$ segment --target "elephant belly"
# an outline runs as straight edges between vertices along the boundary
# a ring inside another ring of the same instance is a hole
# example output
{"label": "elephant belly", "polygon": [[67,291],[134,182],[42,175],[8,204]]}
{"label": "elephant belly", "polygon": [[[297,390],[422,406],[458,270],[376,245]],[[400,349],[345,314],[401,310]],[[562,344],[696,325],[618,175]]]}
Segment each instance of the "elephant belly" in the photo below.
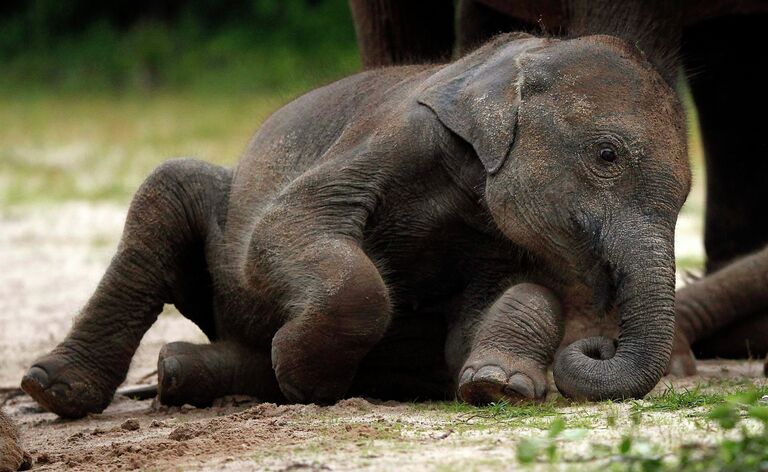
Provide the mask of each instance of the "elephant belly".
{"label": "elephant belly", "polygon": [[384,337],[371,351],[361,364],[358,370],[350,392],[353,395],[361,395],[398,400],[443,399],[451,397],[454,391],[454,382],[445,361],[445,351],[446,327],[443,313],[431,312],[396,313]]}

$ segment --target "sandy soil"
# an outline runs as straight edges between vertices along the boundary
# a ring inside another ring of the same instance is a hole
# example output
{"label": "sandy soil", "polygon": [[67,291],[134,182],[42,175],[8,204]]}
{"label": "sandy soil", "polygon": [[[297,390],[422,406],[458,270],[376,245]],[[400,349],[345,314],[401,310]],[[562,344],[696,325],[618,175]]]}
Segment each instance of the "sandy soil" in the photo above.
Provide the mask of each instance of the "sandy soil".
{"label": "sandy soil", "polygon": [[[508,469],[516,464],[515,447],[521,438],[544,435],[552,416],[501,420],[447,403],[427,404],[373,403],[363,399],[349,399],[329,407],[262,404],[245,397],[224,399],[212,408],[164,408],[150,400],[140,401],[119,397],[104,413],[76,421],[63,421],[41,410],[26,396],[13,393],[24,371],[36,357],[50,349],[64,336],[74,315],[93,290],[116,245],[126,209],[112,204],[71,203],[52,207],[30,207],[5,210],[0,216],[0,387],[5,410],[19,426],[22,440],[40,470],[171,470],[459,470]],[[599,468],[605,459],[591,452],[596,444],[615,444],[631,427],[631,403],[571,405],[560,399],[558,411],[571,427],[587,427],[587,436],[568,444],[568,462]],[[640,430],[663,454],[686,442],[715,442],[721,433],[701,423],[701,411],[695,410],[647,413]],[[127,384],[151,383],[158,351],[164,343],[177,340],[204,341],[198,329],[169,308],[144,339],[129,373]],[[702,362],[700,377],[688,379],[665,379],[656,389],[694,387],[721,392],[745,383],[764,384],[761,362]],[[699,254],[700,242],[688,232],[681,235],[686,253]],[[609,427],[607,417],[616,417],[616,427]]]}

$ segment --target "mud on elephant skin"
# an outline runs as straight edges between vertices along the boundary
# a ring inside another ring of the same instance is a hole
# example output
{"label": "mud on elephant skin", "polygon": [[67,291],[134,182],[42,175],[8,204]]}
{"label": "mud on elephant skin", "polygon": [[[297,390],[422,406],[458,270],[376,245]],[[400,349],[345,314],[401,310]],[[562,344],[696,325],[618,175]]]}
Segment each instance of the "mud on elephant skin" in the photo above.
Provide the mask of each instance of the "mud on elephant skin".
{"label": "mud on elephant skin", "polygon": [[0,412],[0,472],[14,472],[18,470],[26,470],[30,468],[31,464],[31,459],[20,446],[18,435],[16,429],[9,419],[4,413]]}
{"label": "mud on elephant skin", "polygon": [[690,184],[681,107],[673,91],[634,48],[610,36],[592,36],[565,41],[507,34],[450,64],[387,68],[364,72],[309,93],[282,108],[264,123],[234,171],[192,160],[169,161],[151,174],[134,196],[116,256],[65,340],[29,370],[21,384],[42,406],[62,416],[78,417],[105,409],[123,379],[138,343],[166,303],[171,303],[206,332],[212,344],[171,343],[159,354],[160,397],[163,402],[205,404],[224,394],[241,393],[275,401],[332,402],[352,392],[385,398],[447,398],[458,393],[469,401],[540,399],[546,392],[544,372],[552,361],[558,387],[566,396],[591,399],[640,397],[654,387],[667,365],[673,338],[674,282],[673,229]]}

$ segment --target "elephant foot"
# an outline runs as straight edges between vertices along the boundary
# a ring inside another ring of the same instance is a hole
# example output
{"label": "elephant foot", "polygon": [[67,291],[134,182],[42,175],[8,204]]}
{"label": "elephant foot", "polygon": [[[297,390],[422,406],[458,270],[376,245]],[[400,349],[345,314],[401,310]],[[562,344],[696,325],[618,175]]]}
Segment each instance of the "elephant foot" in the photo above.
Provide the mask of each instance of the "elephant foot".
{"label": "elephant foot", "polygon": [[684,377],[693,376],[697,374],[696,360],[689,348],[688,352],[679,353],[673,352],[667,369],[667,374],[678,377]]}
{"label": "elephant foot", "polygon": [[289,401],[299,403],[331,404],[343,398],[346,394],[356,373],[360,360],[369,349],[364,339],[362,343],[351,342],[341,336],[336,339],[318,330],[308,333],[300,323],[294,320],[281,327],[273,338],[271,359],[280,390]]}
{"label": "elephant foot", "polygon": [[161,403],[167,405],[178,405],[189,404],[199,407],[208,406],[213,400],[221,395],[219,386],[214,382],[217,378],[216,369],[221,360],[212,355],[202,346],[184,342],[174,342],[165,345],[160,351],[158,361],[158,395]]}
{"label": "elephant foot", "polygon": [[670,360],[667,369],[667,374],[679,377],[693,376],[697,374],[696,360],[688,342],[683,336],[678,333],[675,337]]}
{"label": "elephant foot", "polygon": [[258,354],[232,343],[196,344],[181,342],[165,344],[160,353],[158,361],[158,392],[160,403],[167,405],[178,405],[189,404],[200,407],[208,406],[217,398],[227,395],[236,394],[251,395],[266,401],[281,401],[281,397],[268,356]]}
{"label": "elephant foot", "polygon": [[521,362],[514,359],[502,359],[497,355],[466,362],[459,378],[458,393],[460,399],[470,404],[481,405],[502,401],[516,403],[545,400],[547,390],[546,372],[529,362]]}
{"label": "elephant foot", "polygon": [[80,418],[92,413],[101,413],[110,403],[116,389],[123,379],[116,376],[109,377],[104,368],[90,363],[83,354],[83,350],[60,345],[49,354],[37,360],[22,378],[21,388],[45,409],[65,418]]}

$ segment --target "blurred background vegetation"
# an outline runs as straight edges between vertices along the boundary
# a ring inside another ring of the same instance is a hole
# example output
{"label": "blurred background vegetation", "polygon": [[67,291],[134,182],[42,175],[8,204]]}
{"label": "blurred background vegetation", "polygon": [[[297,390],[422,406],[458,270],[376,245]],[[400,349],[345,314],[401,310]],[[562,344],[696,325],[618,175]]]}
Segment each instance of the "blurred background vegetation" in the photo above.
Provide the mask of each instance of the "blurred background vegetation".
{"label": "blurred background vegetation", "polygon": [[[300,93],[360,69],[354,30],[346,0],[85,0],[5,0],[0,3],[0,215],[20,205],[68,201],[113,202],[124,206],[145,176],[164,159],[189,155],[223,165],[233,165],[256,129],[270,113]],[[683,213],[681,233],[700,238],[703,197],[698,133],[695,124],[691,128],[691,146],[696,184]],[[683,252],[677,254],[685,266],[698,266],[701,250],[695,249],[692,257]]]}
{"label": "blurred background vegetation", "polygon": [[225,165],[233,165],[255,129],[272,111],[302,92],[360,69],[353,27],[346,0],[117,0],[110,2],[94,0],[6,0],[0,3],[0,210],[16,204],[81,200],[126,202],[143,179],[161,161],[174,156],[192,156]]}
{"label": "blurred background vegetation", "polygon": [[177,91],[226,94],[269,91],[294,92],[348,73],[358,67],[354,30],[345,0],[119,0],[108,2],[93,0],[4,0],[0,5],[0,86],[5,93],[151,93],[161,91]]}

